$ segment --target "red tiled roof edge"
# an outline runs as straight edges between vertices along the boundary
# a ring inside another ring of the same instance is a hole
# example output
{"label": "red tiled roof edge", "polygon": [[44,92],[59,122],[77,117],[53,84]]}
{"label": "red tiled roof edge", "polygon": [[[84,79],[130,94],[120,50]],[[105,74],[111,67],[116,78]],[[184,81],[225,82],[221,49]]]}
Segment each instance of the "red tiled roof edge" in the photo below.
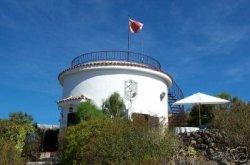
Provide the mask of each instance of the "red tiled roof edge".
{"label": "red tiled roof edge", "polygon": [[56,103],[58,104],[70,101],[80,100],[84,99],[87,100],[91,100],[83,95],[80,96],[71,97],[64,99],[60,100]]}

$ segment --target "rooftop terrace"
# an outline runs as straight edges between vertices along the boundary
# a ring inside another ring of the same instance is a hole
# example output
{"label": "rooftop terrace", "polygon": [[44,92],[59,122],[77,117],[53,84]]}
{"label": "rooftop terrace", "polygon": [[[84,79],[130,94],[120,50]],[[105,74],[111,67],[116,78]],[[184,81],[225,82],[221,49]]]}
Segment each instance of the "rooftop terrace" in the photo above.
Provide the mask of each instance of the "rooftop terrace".
{"label": "rooftop terrace", "polygon": [[142,64],[150,68],[158,70],[161,70],[161,66],[159,62],[153,58],[144,54],[132,52],[130,51],[100,51],[96,52],[92,52],[83,54],[79,56],[72,60],[71,65],[71,67],[76,67],[74,66],[82,65],[93,62],[102,61],[122,61],[135,63]]}

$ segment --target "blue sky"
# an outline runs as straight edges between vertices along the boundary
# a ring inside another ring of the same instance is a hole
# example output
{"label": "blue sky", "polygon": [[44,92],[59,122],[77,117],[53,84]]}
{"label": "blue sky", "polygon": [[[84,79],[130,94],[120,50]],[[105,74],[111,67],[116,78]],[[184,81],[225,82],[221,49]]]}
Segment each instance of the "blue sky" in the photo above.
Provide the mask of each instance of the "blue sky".
{"label": "blue sky", "polygon": [[74,0],[28,0],[24,1],[0,0],[0,106],[0,118],[6,118],[10,112],[20,110],[32,114],[38,123],[58,124],[59,114],[56,102],[61,96],[61,88],[57,79],[59,72],[68,67],[72,59],[81,53],[102,50],[126,50],[127,42],[127,20],[128,14],[133,18],[145,23],[143,31],[137,35],[132,36],[131,46],[133,51],[143,52],[159,60],[163,69],[171,74],[183,90],[186,96],[199,91],[214,95],[222,91],[226,91],[245,100],[250,100],[250,36],[250,1],[246,0],[221,0],[197,1],[189,0],[174,0],[170,1],[164,0],[147,1],[143,0],[84,0],[80,1]]}

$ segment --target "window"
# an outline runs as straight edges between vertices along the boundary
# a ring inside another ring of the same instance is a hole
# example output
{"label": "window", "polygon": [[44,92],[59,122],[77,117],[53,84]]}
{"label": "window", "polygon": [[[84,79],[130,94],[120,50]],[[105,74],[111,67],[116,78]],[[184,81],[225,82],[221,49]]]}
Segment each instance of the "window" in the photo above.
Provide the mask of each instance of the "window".
{"label": "window", "polygon": [[73,113],[73,108],[71,106],[69,109],[70,114],[72,111]]}

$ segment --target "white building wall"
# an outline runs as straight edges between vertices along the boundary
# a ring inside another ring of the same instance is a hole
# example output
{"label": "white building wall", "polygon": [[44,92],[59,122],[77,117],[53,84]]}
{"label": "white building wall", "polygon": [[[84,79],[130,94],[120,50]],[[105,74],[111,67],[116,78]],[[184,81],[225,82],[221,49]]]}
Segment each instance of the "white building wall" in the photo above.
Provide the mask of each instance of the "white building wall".
{"label": "white building wall", "polygon": [[[130,102],[124,98],[125,94],[125,81],[132,80],[137,82],[137,95],[132,104],[132,111],[129,112],[131,115],[133,112],[147,114],[158,117],[165,122],[167,122],[168,116],[168,84],[171,84],[171,79],[169,83],[162,77],[153,73],[147,71],[150,69],[132,69],[128,66],[129,67],[117,68],[99,67],[90,69],[73,72],[64,76],[62,81],[63,89],[63,98],[66,98],[70,96],[77,96],[84,95],[89,98],[99,107],[101,107],[104,100],[110,96],[114,92],[118,92],[124,99],[125,104],[128,109]],[[159,99],[162,92],[165,92],[166,94],[163,100]]]}

